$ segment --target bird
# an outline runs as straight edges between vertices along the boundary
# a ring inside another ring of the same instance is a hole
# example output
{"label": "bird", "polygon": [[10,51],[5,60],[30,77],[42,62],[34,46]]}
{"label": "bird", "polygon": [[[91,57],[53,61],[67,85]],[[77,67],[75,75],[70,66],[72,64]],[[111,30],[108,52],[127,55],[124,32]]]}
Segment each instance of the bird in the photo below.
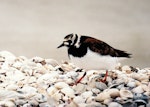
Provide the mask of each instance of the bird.
{"label": "bird", "polygon": [[[106,81],[107,76],[108,74],[108,70],[112,69],[116,69],[115,68],[120,61],[127,58],[131,58],[131,54],[121,50],[114,48],[105,42],[96,38],[90,36],[80,35],[72,33],[65,36],[62,44],[56,48],[67,47],[68,51],[68,56],[71,61],[72,62],[79,67],[83,69],[92,70],[90,69],[99,70],[106,70],[106,72],[105,77],[103,82]],[[85,77],[85,74],[84,75]]]}

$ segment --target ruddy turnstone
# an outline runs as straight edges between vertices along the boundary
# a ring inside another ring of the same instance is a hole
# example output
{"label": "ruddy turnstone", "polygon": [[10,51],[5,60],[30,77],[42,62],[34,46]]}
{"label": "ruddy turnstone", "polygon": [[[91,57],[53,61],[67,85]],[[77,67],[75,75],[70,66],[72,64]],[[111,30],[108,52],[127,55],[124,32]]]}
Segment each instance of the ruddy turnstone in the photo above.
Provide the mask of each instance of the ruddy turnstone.
{"label": "ruddy turnstone", "polygon": [[[120,60],[124,59],[125,58],[130,58],[130,55],[132,54],[127,53],[124,51],[116,49],[104,42],[95,38],[87,36],[81,35],[80,36],[76,34],[70,34],[66,36],[65,35],[63,43],[59,46],[57,47],[59,48],[65,46],[68,48],[68,55],[72,62],[78,66],[84,69],[91,69],[98,70],[102,69],[105,70],[114,69]],[[105,80],[106,80],[107,75],[107,71],[105,77],[104,81]]]}

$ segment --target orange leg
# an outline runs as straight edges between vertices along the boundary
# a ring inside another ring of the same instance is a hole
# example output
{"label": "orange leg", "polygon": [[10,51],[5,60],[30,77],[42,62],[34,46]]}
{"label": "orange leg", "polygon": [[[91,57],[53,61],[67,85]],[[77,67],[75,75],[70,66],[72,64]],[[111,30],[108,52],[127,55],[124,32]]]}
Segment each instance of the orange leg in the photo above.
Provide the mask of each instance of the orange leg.
{"label": "orange leg", "polygon": [[81,82],[81,80],[85,77],[86,73],[87,72],[85,72],[82,77],[78,79],[75,83],[70,84],[70,86],[76,85]]}
{"label": "orange leg", "polygon": [[103,79],[99,80],[102,82],[106,82],[108,74],[108,71],[106,69],[106,73]]}
{"label": "orange leg", "polygon": [[87,72],[85,72],[82,77],[77,80],[74,85],[78,85],[76,84],[80,83],[81,80],[85,77],[86,73]]}

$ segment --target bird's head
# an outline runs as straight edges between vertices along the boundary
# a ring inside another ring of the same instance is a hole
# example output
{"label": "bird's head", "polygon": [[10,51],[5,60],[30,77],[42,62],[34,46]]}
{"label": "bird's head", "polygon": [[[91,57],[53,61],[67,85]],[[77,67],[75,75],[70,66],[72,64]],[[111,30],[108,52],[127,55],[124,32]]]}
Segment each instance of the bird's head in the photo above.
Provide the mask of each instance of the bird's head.
{"label": "bird's head", "polygon": [[78,35],[76,34],[70,34],[66,36],[65,35],[63,43],[56,48],[61,48],[61,47],[65,46],[69,48],[70,46],[74,46],[76,43],[78,39]]}

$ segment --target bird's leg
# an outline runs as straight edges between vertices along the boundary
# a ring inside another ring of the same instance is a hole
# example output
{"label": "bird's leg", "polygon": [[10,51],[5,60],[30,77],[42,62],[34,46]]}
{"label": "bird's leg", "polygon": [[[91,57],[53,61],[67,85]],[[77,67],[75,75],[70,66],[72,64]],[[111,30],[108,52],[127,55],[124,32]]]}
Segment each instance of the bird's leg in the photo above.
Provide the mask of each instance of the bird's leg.
{"label": "bird's leg", "polygon": [[78,83],[80,83],[81,80],[85,77],[86,73],[87,72],[85,72],[82,77],[78,79],[75,83],[76,86]]}
{"label": "bird's leg", "polygon": [[103,79],[100,79],[100,81],[104,83],[105,82],[106,82],[108,74],[108,70],[106,70],[106,73]]}
{"label": "bird's leg", "polygon": [[80,83],[81,80],[85,77],[86,73],[87,72],[85,72],[82,77],[81,77],[74,83],[70,84],[70,86],[77,85],[79,83]]}

